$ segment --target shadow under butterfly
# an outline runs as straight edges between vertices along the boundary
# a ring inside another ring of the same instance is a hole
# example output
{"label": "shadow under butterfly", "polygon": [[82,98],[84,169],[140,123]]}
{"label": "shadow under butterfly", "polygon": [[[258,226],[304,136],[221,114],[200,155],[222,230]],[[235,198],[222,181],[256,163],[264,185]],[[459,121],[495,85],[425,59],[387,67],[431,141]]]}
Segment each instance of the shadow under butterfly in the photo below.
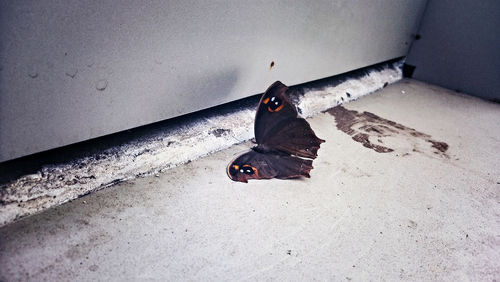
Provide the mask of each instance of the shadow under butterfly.
{"label": "shadow under butterfly", "polygon": [[317,152],[324,140],[317,137],[306,120],[298,116],[296,108],[290,101],[286,94],[288,87],[279,81],[275,81],[264,93],[258,105],[256,114],[254,127],[256,146],[249,151],[235,158],[227,167],[227,174],[231,180],[247,183],[249,179],[269,179],[273,178],[284,179],[310,177],[309,172],[313,168],[312,163],[317,156]]}

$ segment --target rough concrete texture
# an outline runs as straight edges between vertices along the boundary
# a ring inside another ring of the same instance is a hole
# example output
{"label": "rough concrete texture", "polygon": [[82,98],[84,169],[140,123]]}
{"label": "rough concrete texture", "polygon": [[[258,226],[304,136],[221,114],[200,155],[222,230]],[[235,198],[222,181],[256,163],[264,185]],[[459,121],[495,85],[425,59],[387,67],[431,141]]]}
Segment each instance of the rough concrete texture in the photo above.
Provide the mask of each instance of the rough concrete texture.
{"label": "rough concrete texture", "polygon": [[[500,165],[500,106],[434,86],[411,80],[405,80],[344,106],[356,116],[374,115],[379,118],[352,121],[352,135],[339,130],[333,114],[324,113],[308,119],[318,136],[324,140],[309,179],[251,181],[247,184],[230,181],[225,172],[226,165],[235,155],[247,150],[252,144],[241,144],[159,174],[121,183],[4,227],[0,229],[0,281],[81,280],[120,281],[155,280],[187,280],[220,281],[251,280],[399,280],[490,281],[500,279],[500,175],[497,170]],[[388,152],[378,152],[366,145],[364,138],[352,138],[366,133],[370,142],[393,150]],[[428,139],[448,144],[448,148],[437,149]],[[384,133],[376,132],[386,126]],[[387,121],[395,123],[387,127]]]}
{"label": "rough concrete texture", "polygon": [[[51,207],[61,204],[85,194],[123,181],[141,176],[154,174],[253,138],[253,124],[256,104],[247,104],[238,108],[187,118],[180,123],[170,124],[139,138],[97,153],[55,165],[47,165],[31,174],[24,175],[7,183],[0,183],[0,226]],[[318,88],[298,89],[294,92],[293,98],[303,116],[308,117],[342,103],[354,100],[382,88],[386,85],[402,79],[401,60],[380,66],[368,68],[363,71],[336,77],[333,82]]]}

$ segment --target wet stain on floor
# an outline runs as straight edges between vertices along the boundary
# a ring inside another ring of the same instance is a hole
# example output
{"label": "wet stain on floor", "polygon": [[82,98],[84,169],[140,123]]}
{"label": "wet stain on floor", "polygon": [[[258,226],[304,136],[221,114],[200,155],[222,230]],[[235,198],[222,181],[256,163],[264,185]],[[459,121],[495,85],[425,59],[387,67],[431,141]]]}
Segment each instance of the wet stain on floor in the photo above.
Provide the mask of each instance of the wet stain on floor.
{"label": "wet stain on floor", "polygon": [[447,158],[448,143],[433,140],[431,136],[400,124],[390,120],[385,119],[367,111],[361,113],[354,110],[349,110],[341,106],[336,106],[327,112],[335,117],[337,128],[352,137],[352,139],[360,143],[365,147],[372,149],[377,152],[381,153],[396,152],[398,156],[407,156],[415,152],[442,156]]}

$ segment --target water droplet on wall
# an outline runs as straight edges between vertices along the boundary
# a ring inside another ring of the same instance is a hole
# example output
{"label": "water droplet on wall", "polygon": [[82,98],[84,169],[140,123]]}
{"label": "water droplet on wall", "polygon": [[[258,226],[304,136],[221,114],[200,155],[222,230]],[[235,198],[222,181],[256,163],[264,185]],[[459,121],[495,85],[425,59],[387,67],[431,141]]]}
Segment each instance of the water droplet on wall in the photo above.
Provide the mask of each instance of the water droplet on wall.
{"label": "water droplet on wall", "polygon": [[28,74],[31,78],[35,78],[38,77],[38,72],[34,70],[30,70],[28,73]]}
{"label": "water droplet on wall", "polygon": [[101,91],[105,90],[108,84],[108,81],[106,79],[102,79],[96,82],[96,89],[100,91]]}
{"label": "water droplet on wall", "polygon": [[73,78],[75,77],[78,72],[79,71],[75,68],[73,68],[67,71],[66,72],[65,74],[70,77]]}

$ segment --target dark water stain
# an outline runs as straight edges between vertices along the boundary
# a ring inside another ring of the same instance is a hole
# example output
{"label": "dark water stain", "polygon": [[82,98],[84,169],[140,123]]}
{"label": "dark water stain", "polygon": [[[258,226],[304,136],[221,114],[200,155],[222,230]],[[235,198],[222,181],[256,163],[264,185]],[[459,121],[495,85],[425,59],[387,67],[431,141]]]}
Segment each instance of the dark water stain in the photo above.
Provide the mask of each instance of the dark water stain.
{"label": "dark water stain", "polygon": [[362,143],[365,147],[370,148],[380,153],[385,153],[394,151],[393,149],[379,145],[373,144],[369,141],[369,136],[368,134],[358,133],[351,138],[356,141]]}
{"label": "dark water stain", "polygon": [[429,140],[431,139],[425,141],[432,143],[432,147],[433,147],[440,151],[444,153],[448,148],[448,144],[443,142],[440,142],[432,140]]}
{"label": "dark water stain", "polygon": [[[365,147],[372,149],[379,153],[386,153],[395,151],[396,150],[385,145],[384,138],[391,137],[399,137],[405,142],[409,143],[412,152],[424,153],[422,148],[419,147],[419,143],[425,143],[431,153],[443,156],[448,157],[446,153],[449,147],[447,143],[433,140],[430,135],[423,133],[390,120],[385,119],[367,111],[360,113],[354,110],[349,110],[341,106],[337,106],[327,112],[335,117],[337,128],[352,137],[352,139],[360,143]],[[399,152],[398,156],[406,156],[411,153],[406,152]]]}

